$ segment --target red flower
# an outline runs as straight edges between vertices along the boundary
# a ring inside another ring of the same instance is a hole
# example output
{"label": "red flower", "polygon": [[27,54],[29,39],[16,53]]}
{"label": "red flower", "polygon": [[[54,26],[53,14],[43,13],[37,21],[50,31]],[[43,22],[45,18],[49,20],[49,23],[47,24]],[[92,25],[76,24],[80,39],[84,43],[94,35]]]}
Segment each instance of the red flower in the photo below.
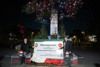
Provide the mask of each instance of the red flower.
{"label": "red flower", "polygon": [[64,61],[62,60],[50,59],[52,60],[47,59],[46,58],[45,63],[51,63],[55,64],[59,66],[61,66]]}

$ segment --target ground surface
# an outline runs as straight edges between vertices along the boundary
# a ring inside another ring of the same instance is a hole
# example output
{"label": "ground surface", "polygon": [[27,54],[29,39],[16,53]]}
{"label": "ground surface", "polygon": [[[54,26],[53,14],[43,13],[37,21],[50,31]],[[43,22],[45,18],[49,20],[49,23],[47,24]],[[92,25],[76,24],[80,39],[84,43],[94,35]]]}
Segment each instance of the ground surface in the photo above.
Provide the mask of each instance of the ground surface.
{"label": "ground surface", "polygon": [[[88,48],[84,47],[76,47],[72,49],[72,52],[76,54],[78,57],[78,64],[76,65],[71,64],[71,66],[68,66],[66,62],[65,61],[61,67],[100,67],[100,49],[91,47]],[[18,53],[16,52],[18,51],[13,50],[15,49],[5,48],[0,48],[0,67],[11,67],[11,55]],[[26,64],[26,67],[59,67],[59,66],[52,64],[40,64],[32,63],[30,64]],[[20,66],[15,66],[18,67],[24,67],[24,65],[18,65]]]}

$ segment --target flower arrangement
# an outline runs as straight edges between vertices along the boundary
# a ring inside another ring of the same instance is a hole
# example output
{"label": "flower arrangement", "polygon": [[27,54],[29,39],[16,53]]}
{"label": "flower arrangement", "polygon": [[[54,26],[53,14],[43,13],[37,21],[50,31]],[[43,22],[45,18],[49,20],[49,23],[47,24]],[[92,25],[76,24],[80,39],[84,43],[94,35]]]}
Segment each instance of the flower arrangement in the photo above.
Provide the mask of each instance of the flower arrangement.
{"label": "flower arrangement", "polygon": [[51,63],[55,64],[59,66],[61,66],[64,61],[63,60],[51,59],[46,59],[44,63]]}

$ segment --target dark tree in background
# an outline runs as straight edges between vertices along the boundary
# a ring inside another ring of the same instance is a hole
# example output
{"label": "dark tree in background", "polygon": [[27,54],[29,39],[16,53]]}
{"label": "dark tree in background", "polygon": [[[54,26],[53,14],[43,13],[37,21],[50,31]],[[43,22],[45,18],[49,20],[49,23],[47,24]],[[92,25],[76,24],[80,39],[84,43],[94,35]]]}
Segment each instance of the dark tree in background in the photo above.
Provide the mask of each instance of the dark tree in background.
{"label": "dark tree in background", "polygon": [[46,29],[44,24],[43,23],[40,30],[34,38],[37,39],[47,39],[47,35],[48,37],[46,30]]}
{"label": "dark tree in background", "polygon": [[65,28],[64,30],[64,25],[63,22],[60,26],[59,34],[61,39],[63,39],[66,35]]}

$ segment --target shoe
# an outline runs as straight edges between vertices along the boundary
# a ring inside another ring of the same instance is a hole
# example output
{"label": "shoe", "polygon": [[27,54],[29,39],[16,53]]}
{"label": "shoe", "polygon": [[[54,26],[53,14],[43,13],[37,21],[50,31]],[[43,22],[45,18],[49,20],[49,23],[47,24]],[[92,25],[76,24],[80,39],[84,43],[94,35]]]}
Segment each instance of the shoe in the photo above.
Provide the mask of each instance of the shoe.
{"label": "shoe", "polygon": [[20,63],[21,66],[23,63]]}
{"label": "shoe", "polygon": [[21,63],[20,65],[25,67],[26,64],[25,63]]}

